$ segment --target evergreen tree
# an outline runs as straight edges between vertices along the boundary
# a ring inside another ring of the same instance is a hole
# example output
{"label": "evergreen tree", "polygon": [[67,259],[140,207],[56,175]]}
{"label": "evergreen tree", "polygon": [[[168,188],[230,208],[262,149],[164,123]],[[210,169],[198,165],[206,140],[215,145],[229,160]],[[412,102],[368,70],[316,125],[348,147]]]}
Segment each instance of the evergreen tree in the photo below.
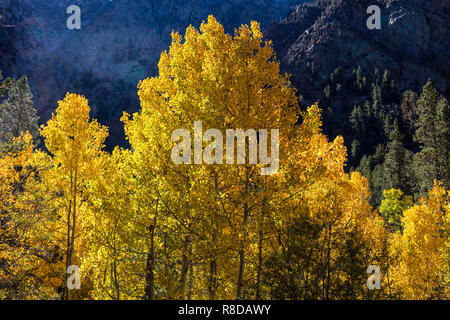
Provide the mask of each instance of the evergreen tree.
{"label": "evergreen tree", "polygon": [[35,109],[33,106],[32,95],[26,76],[23,76],[10,87],[8,91],[8,96],[2,104],[0,104],[0,138],[17,137],[23,132],[29,131],[35,139],[38,135],[38,117]]}
{"label": "evergreen tree", "polygon": [[371,164],[373,169],[370,175],[369,185],[371,192],[371,197],[370,201],[372,206],[377,207],[381,202],[383,195],[383,190],[386,189],[384,183],[385,183],[384,178],[384,164],[386,156],[386,146],[383,144],[379,144],[376,148],[375,152],[371,158]]}
{"label": "evergreen tree", "polygon": [[403,96],[401,103],[402,130],[405,134],[404,145],[411,150],[414,150],[415,145],[413,141],[414,127],[415,122],[416,124],[417,119],[417,115],[415,114],[417,101],[418,98],[416,93],[412,91],[406,91]]}
{"label": "evergreen tree", "polygon": [[386,69],[384,72],[381,87],[381,91],[383,100],[391,102],[395,100],[395,83],[393,79],[391,78],[391,74],[389,70]]}
{"label": "evergreen tree", "polygon": [[372,206],[377,207],[380,205],[382,198],[382,193],[385,188],[384,183],[384,168],[383,164],[380,164],[376,165],[371,175],[371,179],[370,183],[371,191],[372,195],[371,196],[370,202]]}
{"label": "evergreen tree", "polygon": [[359,91],[362,91],[364,88],[366,84],[367,79],[365,79],[361,66],[358,66],[356,70],[354,70],[355,75],[356,79],[355,84]]}
{"label": "evergreen tree", "polygon": [[9,87],[11,85],[12,81],[10,78],[3,79],[1,72],[0,70],[0,98],[4,95],[6,91]]}
{"label": "evergreen tree", "polygon": [[363,110],[360,106],[354,106],[354,108],[350,116],[350,122],[352,126],[352,128],[355,132],[358,139],[358,140],[362,141],[365,135],[365,124],[366,116]]}
{"label": "evergreen tree", "polygon": [[441,169],[442,167],[442,181],[446,189],[450,189],[450,105],[446,99],[442,99],[438,106],[437,123],[437,127],[439,139],[438,145],[440,164]]}
{"label": "evergreen tree", "polygon": [[417,95],[415,92],[411,91],[407,91],[403,94],[402,103],[402,113],[403,123],[405,127],[404,129],[409,133],[411,130],[412,124],[415,120],[413,112],[416,107],[415,107],[417,100]]}
{"label": "evergreen tree", "polygon": [[351,147],[351,154],[353,159],[357,159],[360,153],[360,144],[358,140],[353,140]]}
{"label": "evergreen tree", "polygon": [[410,195],[412,192],[410,185],[411,177],[409,173],[410,163],[409,164],[408,152],[403,145],[403,136],[399,130],[397,122],[395,120],[390,137],[390,141],[387,147],[388,150],[386,156],[384,166],[384,174],[385,186],[388,190],[393,188],[401,190]]}
{"label": "evergreen tree", "polygon": [[382,97],[382,90],[380,86],[378,85],[372,84],[372,93],[373,109],[376,113],[380,112],[383,104]]}
{"label": "evergreen tree", "polygon": [[[434,180],[443,181],[448,170],[448,160],[443,153],[442,146],[448,145],[445,129],[448,125],[446,118],[446,102],[441,100],[439,93],[430,79],[424,87],[417,104],[417,109],[418,119],[416,123],[416,131],[414,137],[415,141],[420,144],[420,151],[415,155],[414,159],[416,175],[418,179],[418,191],[421,196],[428,190],[432,188]],[[439,105],[442,107],[442,115],[438,116]]]}

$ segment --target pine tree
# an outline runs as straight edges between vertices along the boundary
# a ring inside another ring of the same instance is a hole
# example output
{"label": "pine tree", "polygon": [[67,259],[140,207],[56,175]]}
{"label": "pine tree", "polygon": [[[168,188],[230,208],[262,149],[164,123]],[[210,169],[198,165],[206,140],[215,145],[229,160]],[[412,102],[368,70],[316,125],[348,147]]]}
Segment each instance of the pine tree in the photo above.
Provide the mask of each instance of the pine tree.
{"label": "pine tree", "polygon": [[28,131],[36,139],[38,135],[38,117],[35,109],[33,106],[32,95],[26,76],[23,76],[12,85],[9,89],[7,98],[0,106],[0,135],[6,137],[18,137],[23,132]]}
{"label": "pine tree", "polygon": [[363,70],[362,72],[361,66],[358,65],[357,69],[354,70],[355,75],[356,79],[355,84],[358,89],[358,90],[362,91],[364,88],[366,84],[364,82],[365,80],[364,79]]}
{"label": "pine tree", "polygon": [[439,164],[442,169],[441,176],[443,184],[446,189],[450,189],[450,105],[446,99],[441,99],[441,100],[438,106],[437,121],[438,141],[439,159],[440,164]]}
{"label": "pine tree", "polygon": [[386,69],[384,72],[382,81],[381,86],[381,95],[383,100],[386,101],[392,101],[392,100],[394,96],[395,85],[392,79],[391,80],[391,75],[390,71]]}
{"label": "pine tree", "polygon": [[354,106],[354,108],[350,116],[350,120],[352,127],[356,134],[356,136],[360,142],[364,139],[366,135],[366,131],[365,129],[366,125],[365,120],[366,122],[366,114],[365,114],[363,109],[359,106]]}
{"label": "pine tree", "polygon": [[0,98],[3,97],[4,94],[11,84],[12,82],[13,81],[9,78],[3,79],[1,72],[0,70]]}
{"label": "pine tree", "polygon": [[[417,103],[417,109],[418,119],[416,125],[416,131],[414,137],[415,141],[420,144],[420,151],[414,156],[415,169],[418,180],[418,190],[419,194],[423,194],[432,187],[434,180],[443,181],[445,177],[445,172],[448,171],[448,160],[443,153],[442,147],[448,145],[447,139],[448,135],[446,132],[448,125],[446,118],[447,109],[445,101],[441,102],[440,96],[432,81],[431,78],[423,88],[423,91]],[[442,106],[442,115],[438,117],[439,106]]]}
{"label": "pine tree", "polygon": [[410,135],[412,135],[413,123],[415,123],[416,118],[414,114],[414,110],[416,109],[417,95],[415,92],[411,91],[407,91],[403,94],[402,103],[402,121],[404,128],[404,132],[405,132]]}
{"label": "pine tree", "polygon": [[372,93],[371,91],[372,99],[372,110],[373,114],[377,116],[381,113],[382,113],[383,102],[382,90],[380,85],[376,84],[372,84]]}
{"label": "pine tree", "polygon": [[387,190],[392,188],[399,189],[409,195],[413,194],[410,184],[412,178],[410,174],[410,163],[407,150],[403,147],[403,136],[399,130],[397,121],[394,121],[393,129],[390,135],[390,141],[387,147],[388,150],[385,158],[384,169],[384,185]]}

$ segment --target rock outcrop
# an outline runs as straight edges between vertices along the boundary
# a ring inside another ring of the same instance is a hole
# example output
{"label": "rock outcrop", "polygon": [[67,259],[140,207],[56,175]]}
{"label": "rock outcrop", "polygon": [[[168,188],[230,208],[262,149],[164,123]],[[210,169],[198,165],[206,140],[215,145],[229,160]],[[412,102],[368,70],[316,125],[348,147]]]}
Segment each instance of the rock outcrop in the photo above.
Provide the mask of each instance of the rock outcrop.
{"label": "rock outcrop", "polygon": [[[292,74],[294,83],[303,94],[311,99],[316,99],[322,95],[323,84],[327,82],[331,74],[338,68],[345,78],[349,78],[357,65],[369,73],[377,67],[381,73],[385,69],[389,69],[400,90],[412,89],[417,90],[431,77],[444,94],[450,95],[450,26],[449,5],[447,0],[393,0],[389,1],[359,0],[317,1],[299,6],[284,19],[268,31],[267,37],[273,39],[284,69]],[[380,30],[368,30],[366,22],[369,16],[366,12],[367,8],[375,3],[381,7],[382,26]]]}

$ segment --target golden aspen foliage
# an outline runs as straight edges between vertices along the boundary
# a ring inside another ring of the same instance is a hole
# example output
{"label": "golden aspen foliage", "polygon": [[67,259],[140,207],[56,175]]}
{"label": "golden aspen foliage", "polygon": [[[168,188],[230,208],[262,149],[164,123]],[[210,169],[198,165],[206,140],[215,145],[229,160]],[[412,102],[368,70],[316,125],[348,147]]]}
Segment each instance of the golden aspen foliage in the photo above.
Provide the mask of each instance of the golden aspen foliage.
{"label": "golden aspen foliage", "polygon": [[129,158],[129,152],[118,148],[111,154],[102,154],[102,166],[97,172],[96,177],[89,183],[89,203],[91,214],[90,218],[85,224],[85,232],[84,236],[87,249],[81,258],[82,263],[89,275],[89,279],[92,289],[89,293],[89,298],[96,299],[131,299],[139,297],[139,278],[135,275],[133,276],[132,270],[137,267],[135,255],[139,253],[134,250],[133,241],[135,237],[133,226],[134,222],[131,214],[135,210],[131,206],[134,192],[131,173],[128,162],[124,159]]}
{"label": "golden aspen foliage", "polygon": [[402,221],[403,233],[395,235],[392,245],[394,254],[398,255],[398,263],[393,270],[395,278],[394,283],[396,288],[407,299],[449,299],[449,271],[448,267],[449,255],[448,246],[449,240],[448,225],[450,208],[448,191],[444,189],[442,185],[435,181],[433,189],[429,191],[428,196],[420,199],[418,204],[404,211]]}
{"label": "golden aspen foliage", "polygon": [[[158,75],[141,81],[138,86],[140,110],[132,115],[124,113],[122,120],[130,149],[115,148],[111,153],[102,150],[109,130],[91,118],[87,99],[78,94],[67,94],[50,119],[40,130],[46,150],[34,150],[31,136],[27,133],[0,147],[0,299],[369,299],[448,299],[450,275],[450,205],[448,192],[438,183],[415,205],[397,189],[386,191],[379,213],[369,204],[369,182],[359,172],[346,172],[347,150],[341,135],[330,141],[322,131],[321,110],[318,103],[302,110],[288,74],[281,74],[271,41],[264,41],[258,22],[236,28],[233,35],[226,34],[222,25],[211,15],[198,29],[189,26],[183,36],[173,31],[171,47],[160,55]],[[72,265],[80,266],[82,287],[78,290],[69,290],[67,268]],[[378,266],[381,272],[381,289],[372,291],[367,284],[369,266]],[[242,128],[244,148],[238,146],[239,137],[233,136],[233,145],[227,143],[227,132],[235,132]],[[261,149],[272,162],[264,165]],[[182,159],[181,164],[173,160],[174,155]],[[187,147],[175,149],[187,141]]]}
{"label": "golden aspen foliage", "polygon": [[[169,51],[162,53],[159,65],[159,76],[143,80],[138,86],[142,111],[137,114],[124,116],[125,130],[132,149],[130,156],[137,190],[141,192],[136,205],[149,219],[144,225],[152,226],[153,244],[143,249],[161,258],[140,263],[152,274],[177,260],[173,273],[177,283],[173,288],[174,280],[167,282],[156,275],[151,287],[155,291],[172,292],[168,297],[183,298],[269,298],[271,289],[267,282],[267,261],[286,246],[288,231],[305,213],[316,223],[326,227],[314,245],[328,244],[327,256],[317,251],[317,259],[331,270],[332,260],[339,260],[339,250],[333,251],[332,242],[343,240],[342,232],[362,237],[368,251],[358,279],[365,276],[365,270],[376,255],[368,243],[374,239],[382,225],[376,218],[367,202],[367,181],[354,175],[351,181],[344,171],[346,152],[341,136],[331,143],[321,132],[321,112],[318,105],[313,105],[304,112],[300,112],[294,90],[287,75],[281,75],[271,43],[264,41],[257,22],[237,29],[234,36],[225,34],[222,26],[211,15],[199,30],[189,26],[184,37],[176,33],[172,34],[173,41]],[[174,130],[183,128],[193,132],[195,121],[202,121],[203,130],[214,128],[224,132],[228,129],[279,129],[280,167],[278,173],[266,176],[260,174],[260,164],[252,164],[226,165],[224,151],[224,164],[216,165],[197,164],[175,165],[170,159],[172,146],[171,135]],[[322,284],[330,293],[332,285],[324,280]],[[172,248],[170,254],[162,254],[168,246]],[[339,281],[346,282],[344,271]],[[367,226],[376,226],[376,231],[372,230]],[[155,220],[157,207],[160,212]]]}
{"label": "golden aspen foliage", "polygon": [[67,94],[64,100],[58,102],[58,107],[52,117],[41,130],[45,145],[52,156],[52,169],[45,172],[43,179],[50,184],[55,195],[55,206],[59,209],[54,220],[48,226],[53,234],[52,242],[61,249],[65,259],[65,266],[60,265],[61,285],[65,287],[65,298],[70,300],[70,291],[65,284],[68,277],[66,270],[70,265],[79,265],[82,273],[87,266],[80,265],[84,241],[84,227],[91,217],[88,205],[89,194],[88,187],[91,180],[95,178],[102,165],[102,149],[109,131],[95,120],[91,121],[89,117],[90,109],[88,102],[84,97],[74,94]]}
{"label": "golden aspen foliage", "polygon": [[407,209],[413,205],[412,196],[404,196],[402,191],[397,189],[391,189],[389,190],[384,190],[383,193],[384,198],[379,208],[380,213],[384,216],[388,223],[392,227],[395,232],[401,230],[401,220],[403,211]]}
{"label": "golden aspen foliage", "polygon": [[45,240],[48,236],[44,228],[47,206],[47,195],[41,191],[41,172],[48,169],[49,159],[43,152],[33,151],[33,142],[30,133],[23,133],[18,138],[14,138],[8,145],[3,147],[0,156],[0,219],[1,223],[0,232],[0,297],[7,299],[22,299],[55,298],[56,294],[51,282],[55,279],[48,267],[57,261],[57,253],[54,247],[48,246]]}
{"label": "golden aspen foliage", "polygon": [[[173,33],[173,40],[169,52],[162,53],[159,65],[159,77],[143,80],[139,86],[142,111],[130,120],[125,116],[125,127],[139,172],[138,177],[145,177],[139,183],[147,186],[139,199],[146,200],[148,204],[157,203],[164,216],[160,218],[168,222],[163,226],[168,230],[156,232],[161,244],[165,231],[178,238],[172,241],[175,246],[172,253],[182,261],[176,271],[179,283],[177,297],[203,297],[208,294],[211,298],[225,297],[242,296],[245,268],[244,257],[253,236],[251,232],[261,209],[259,203],[263,199],[265,192],[258,194],[250,191],[263,181],[259,176],[258,165],[214,166],[199,165],[177,166],[173,164],[170,156],[173,143],[170,138],[173,131],[181,128],[192,129],[195,121],[202,121],[204,129],[211,128],[222,130],[238,128],[247,129],[280,129],[280,144],[286,145],[297,118],[297,105],[295,93],[286,76],[280,75],[279,66],[270,43],[264,43],[257,23],[239,28],[234,37],[225,34],[222,26],[211,15],[207,23],[203,23],[199,30],[189,27],[183,40],[179,34]],[[235,278],[238,272],[235,288],[231,279]],[[201,276],[200,271],[207,273],[205,277]],[[159,181],[157,188],[154,179]]]}
{"label": "golden aspen foliage", "polygon": [[[0,232],[0,278],[1,288],[7,287],[8,279],[11,286],[18,286],[19,291],[22,284],[33,279],[26,279],[26,273],[30,267],[29,265],[31,257],[27,255],[27,236],[28,230],[20,226],[18,219],[21,208],[18,198],[23,189],[27,176],[31,174],[26,168],[32,151],[31,135],[25,134],[13,140],[10,146],[10,150],[2,150],[0,157],[0,219],[1,223]],[[13,296],[8,296],[8,291],[4,290],[0,290],[0,298],[17,298]],[[29,282],[28,287],[35,289],[33,283]],[[21,295],[17,292],[18,298]]]}

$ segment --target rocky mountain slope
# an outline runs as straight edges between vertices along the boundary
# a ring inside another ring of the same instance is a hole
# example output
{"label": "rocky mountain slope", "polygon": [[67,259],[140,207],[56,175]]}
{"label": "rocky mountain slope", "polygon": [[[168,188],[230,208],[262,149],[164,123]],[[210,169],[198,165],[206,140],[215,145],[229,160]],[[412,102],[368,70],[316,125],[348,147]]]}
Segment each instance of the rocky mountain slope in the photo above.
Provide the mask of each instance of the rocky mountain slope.
{"label": "rocky mountain slope", "polygon": [[[399,102],[404,91],[409,90],[418,92],[430,77],[443,95],[450,97],[450,0],[318,0],[311,3],[303,4],[295,8],[279,23],[273,26],[266,32],[266,36],[273,41],[284,71],[292,73],[292,81],[299,91],[303,105],[319,101],[324,110],[325,132],[332,138],[337,135],[343,135],[348,146],[353,139],[349,117],[355,105],[362,105],[373,97],[373,83],[382,86],[380,79],[384,78],[393,88],[389,98],[381,102],[386,105]],[[369,16],[366,12],[368,7],[376,3],[381,9],[381,30],[369,30],[366,23]],[[362,78],[365,85],[357,84]]]}
{"label": "rocky mountain slope", "polygon": [[[234,28],[253,19],[261,22],[267,38],[273,40],[283,70],[292,74],[292,79],[299,92],[303,104],[319,101],[328,112],[325,116],[334,123],[326,123],[329,135],[344,134],[349,125],[348,117],[354,105],[361,104],[370,97],[370,87],[363,90],[353,90],[352,86],[355,81],[355,70],[359,67],[362,74],[371,81],[388,69],[399,93],[408,89],[418,91],[428,77],[432,78],[442,93],[450,96],[450,22],[450,0],[281,0],[277,1],[261,0],[187,0],[92,0],[76,1],[82,10],[82,29],[70,31],[66,27],[66,8],[74,1],[68,0],[1,0],[0,10],[4,15],[3,23],[11,26],[0,26],[0,68],[5,76],[18,77],[25,73],[30,81],[41,121],[47,120],[56,106],[56,101],[62,98],[67,91],[77,92],[87,96],[96,116],[105,124],[111,127],[112,145],[121,141],[121,124],[118,120],[123,110],[134,111],[138,108],[136,86],[139,80],[156,73],[160,52],[169,48],[172,29],[183,33],[189,23],[197,27],[210,14],[214,14],[230,33]],[[369,30],[366,25],[368,5],[377,4],[382,8],[382,30]]]}
{"label": "rocky mountain slope", "polygon": [[[281,22],[269,30],[267,37],[274,40],[278,54],[282,60],[284,68],[293,74],[295,83],[301,88],[320,88],[337,67],[345,77],[350,75],[356,65],[369,72],[375,68],[389,69],[400,85],[399,90],[412,89],[423,84],[431,76],[443,92],[450,93],[450,38],[450,1],[436,0],[405,0],[391,1],[356,0],[350,1],[341,0],[337,1],[316,1],[312,4],[306,4],[298,7]],[[366,21],[369,16],[366,11],[371,4],[377,4],[381,7],[382,25],[381,30],[369,30],[366,25]],[[321,94],[315,90],[305,90],[312,100]]]}
{"label": "rocky mountain slope", "polygon": [[187,26],[192,25],[198,27],[210,14],[214,14],[230,33],[240,25],[254,20],[261,21],[262,26],[266,29],[286,15],[290,6],[304,1],[290,0],[269,1],[265,0],[191,0],[187,1],[175,0],[87,0],[75,2],[81,7],[82,21],[81,30],[67,30],[66,25],[67,16],[66,9],[74,1],[38,0],[0,0],[0,12],[4,13],[4,23],[14,27],[0,27],[0,68],[5,76],[14,76],[27,75],[33,90],[35,103],[42,121],[48,119],[56,106],[56,102],[68,91],[78,92],[87,96],[94,111],[94,115],[111,127],[112,135],[118,135],[121,128],[119,120],[123,110],[136,111],[138,106],[136,85],[138,81],[156,73],[158,60],[161,52],[169,48],[172,30],[183,33]]}

